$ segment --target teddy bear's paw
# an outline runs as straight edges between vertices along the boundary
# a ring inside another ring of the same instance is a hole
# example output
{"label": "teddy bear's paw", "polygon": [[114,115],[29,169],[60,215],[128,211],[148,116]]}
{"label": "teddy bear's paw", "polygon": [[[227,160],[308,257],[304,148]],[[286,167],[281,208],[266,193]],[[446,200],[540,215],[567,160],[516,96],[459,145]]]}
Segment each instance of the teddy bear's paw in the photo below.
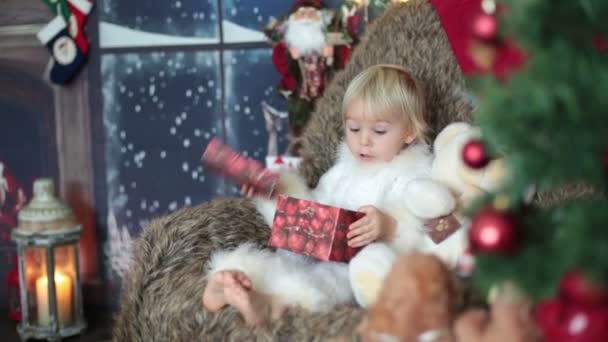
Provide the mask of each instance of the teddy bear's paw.
{"label": "teddy bear's paw", "polygon": [[391,268],[396,258],[395,252],[389,247],[382,243],[372,243],[359,252],[350,262],[349,267],[349,272],[350,282],[357,302],[363,307],[368,307],[375,302],[380,291],[384,280]]}
{"label": "teddy bear's paw", "polygon": [[428,179],[416,179],[407,184],[405,202],[408,207],[416,217],[427,219],[434,218],[446,215],[452,212],[455,206],[455,200],[448,188],[435,181]]}

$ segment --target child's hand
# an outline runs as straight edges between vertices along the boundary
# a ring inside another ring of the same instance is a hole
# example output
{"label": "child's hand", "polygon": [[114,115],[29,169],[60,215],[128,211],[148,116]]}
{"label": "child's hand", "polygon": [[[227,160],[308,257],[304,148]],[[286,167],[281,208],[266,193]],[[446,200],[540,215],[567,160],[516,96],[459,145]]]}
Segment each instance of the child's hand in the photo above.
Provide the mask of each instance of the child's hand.
{"label": "child's hand", "polygon": [[357,210],[366,214],[365,216],[350,225],[349,230],[347,234],[348,244],[351,247],[361,247],[379,239],[390,239],[395,229],[396,223],[395,219],[376,208],[372,206],[365,206]]}
{"label": "child's hand", "polygon": [[243,184],[241,188],[241,195],[246,196],[244,197],[250,198],[254,196],[255,195],[255,191],[254,187],[250,184]]}
{"label": "child's hand", "polygon": [[[250,184],[243,184],[240,191],[241,195],[242,195],[248,198],[251,198],[259,194],[255,192],[255,190],[254,186]],[[275,190],[272,194],[271,198],[275,198],[276,197],[280,194],[282,193],[282,188],[281,184],[278,184]]]}

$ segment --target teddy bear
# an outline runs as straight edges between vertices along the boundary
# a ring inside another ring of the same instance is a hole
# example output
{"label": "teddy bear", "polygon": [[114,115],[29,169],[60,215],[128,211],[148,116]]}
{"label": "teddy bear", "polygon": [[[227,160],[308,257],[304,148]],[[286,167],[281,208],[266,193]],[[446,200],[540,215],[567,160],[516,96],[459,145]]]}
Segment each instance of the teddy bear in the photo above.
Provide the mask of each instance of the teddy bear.
{"label": "teddy bear", "polygon": [[450,341],[451,334],[450,327],[455,317],[459,299],[458,294],[460,290],[454,275],[444,263],[437,257],[431,254],[413,253],[409,255],[398,257],[386,278],[376,303],[370,306],[358,329],[362,341],[367,342],[392,341]]}
{"label": "teddy bear", "polygon": [[478,169],[471,168],[466,165],[462,157],[462,151],[467,142],[480,137],[480,129],[463,122],[455,122],[445,127],[436,138],[433,145],[434,158],[431,173],[431,177],[448,187],[457,201],[457,207],[454,215],[459,222],[465,222],[466,220],[462,213],[463,209],[476,197],[485,192],[492,192],[499,188],[504,182],[508,174],[504,158],[497,158],[490,161],[485,167]]}
{"label": "teddy bear", "polygon": [[387,276],[376,303],[370,306],[359,326],[358,331],[363,342],[400,341],[465,342],[531,342],[540,341],[540,332],[534,322],[530,301],[508,286],[502,286],[494,298],[490,299],[489,308],[471,308],[458,315],[457,311],[461,300],[461,290],[451,271],[438,257],[428,254],[414,253],[398,258]]}
{"label": "teddy bear", "polygon": [[[479,137],[479,129],[462,122],[456,122],[445,127],[436,138],[433,145],[434,157],[432,162],[430,180],[444,185],[454,197],[456,204],[451,214],[435,218],[419,217],[419,221],[425,222],[426,237],[414,248],[419,251],[435,254],[451,268],[456,267],[460,259],[465,253],[468,246],[467,226],[468,222],[462,213],[471,200],[483,192],[496,190],[503,182],[507,174],[504,159],[494,159],[483,169],[471,169],[462,160],[461,152],[464,145],[473,138]],[[385,277],[399,255],[405,251],[399,250],[390,244],[380,243],[372,243],[359,252],[351,261],[349,267],[350,282],[358,303],[367,308],[375,302]],[[411,211],[416,214],[416,206],[427,205],[429,201],[421,201],[420,193],[428,197],[424,190],[406,188],[406,201],[402,211]],[[411,188],[422,187],[425,183],[414,180]],[[417,221],[412,220],[412,229],[419,229]]]}

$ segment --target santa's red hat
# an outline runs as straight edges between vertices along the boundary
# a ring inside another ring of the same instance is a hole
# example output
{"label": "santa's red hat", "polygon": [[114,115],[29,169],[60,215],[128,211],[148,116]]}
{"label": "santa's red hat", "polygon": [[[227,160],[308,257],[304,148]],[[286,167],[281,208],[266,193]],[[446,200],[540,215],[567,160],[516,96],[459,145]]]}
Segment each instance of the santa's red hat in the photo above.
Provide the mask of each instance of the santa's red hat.
{"label": "santa's red hat", "polygon": [[463,72],[467,74],[478,72],[479,68],[472,58],[469,52],[470,44],[472,22],[480,12],[481,6],[481,0],[430,0],[436,11],[453,50],[455,56]]}
{"label": "santa's red hat", "polygon": [[296,0],[293,5],[291,9],[290,13],[292,13],[298,10],[299,8],[304,7],[313,7],[317,9],[322,9],[326,7],[322,0]]}

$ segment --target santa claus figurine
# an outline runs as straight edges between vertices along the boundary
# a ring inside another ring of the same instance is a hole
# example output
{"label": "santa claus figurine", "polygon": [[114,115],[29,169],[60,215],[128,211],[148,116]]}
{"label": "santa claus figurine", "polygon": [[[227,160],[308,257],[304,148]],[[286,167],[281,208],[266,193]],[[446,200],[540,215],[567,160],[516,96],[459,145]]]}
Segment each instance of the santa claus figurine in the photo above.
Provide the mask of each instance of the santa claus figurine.
{"label": "santa claus figurine", "polygon": [[18,212],[26,202],[25,194],[22,188],[18,184],[16,180],[5,167],[4,163],[0,161],[0,231],[5,232],[15,227],[17,223],[16,219]]}
{"label": "santa claus figurine", "polygon": [[314,106],[314,101],[322,95],[325,86],[334,70],[342,68],[347,61],[350,53],[349,40],[346,34],[342,33],[338,27],[339,22],[332,11],[326,9],[322,1],[306,0],[297,0],[293,6],[287,18],[280,24],[275,22],[270,24],[265,31],[269,38],[274,41],[272,60],[281,77],[279,89],[282,95],[286,97],[288,101],[289,122],[292,136],[298,136],[306,123]]}

